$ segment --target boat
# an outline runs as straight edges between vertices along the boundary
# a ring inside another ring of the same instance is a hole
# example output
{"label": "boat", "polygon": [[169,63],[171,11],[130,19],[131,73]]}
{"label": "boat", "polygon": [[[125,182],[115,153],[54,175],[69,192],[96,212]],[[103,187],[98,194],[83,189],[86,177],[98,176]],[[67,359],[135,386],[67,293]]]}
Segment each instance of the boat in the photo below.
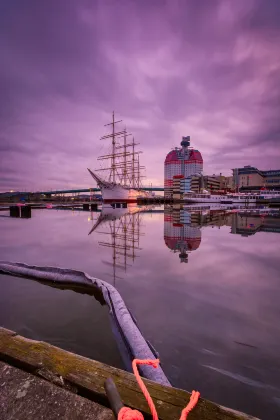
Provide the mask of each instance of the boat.
{"label": "boat", "polygon": [[106,181],[93,172],[88,168],[88,170],[91,175],[96,182],[99,187],[101,191],[102,197],[104,203],[136,203],[138,198],[146,197],[150,197],[150,194],[143,190],[139,189],[133,188],[129,186],[114,182]]}
{"label": "boat", "polygon": [[[113,111],[113,116],[112,123],[106,124],[112,126],[112,133],[101,137],[101,140],[111,139],[111,150],[109,154],[98,157],[98,160],[111,160],[111,165],[110,167],[98,169],[93,172],[88,168],[89,173],[96,182],[101,191],[102,197],[104,203],[136,203],[138,198],[143,197],[147,198],[151,197],[151,193],[146,192],[141,186],[141,170],[143,168],[140,164],[139,156],[140,152],[135,150],[135,146],[139,143],[135,143],[133,138],[132,142],[127,143],[127,138],[130,134],[127,133],[126,129],[119,131],[116,130],[116,124],[122,121],[115,121],[115,116]],[[109,180],[105,180],[95,172],[100,171],[109,170]]]}
{"label": "boat", "polygon": [[231,204],[240,203],[256,203],[257,197],[252,195],[246,194],[237,194],[239,193],[233,194],[213,194],[202,192],[204,193],[184,193],[183,198],[185,202],[194,203],[192,202],[209,203]]}
{"label": "boat", "polygon": [[254,194],[260,195],[261,197],[261,199],[280,199],[280,191],[274,190],[261,189],[260,192]]}
{"label": "boat", "polygon": [[205,203],[210,203],[233,204],[242,204],[240,203],[249,204],[255,204],[259,200],[276,198],[280,198],[280,191],[263,191],[256,193],[240,193],[218,194],[211,194],[205,191],[201,193],[186,192],[183,196],[184,203],[192,203],[196,202]]}

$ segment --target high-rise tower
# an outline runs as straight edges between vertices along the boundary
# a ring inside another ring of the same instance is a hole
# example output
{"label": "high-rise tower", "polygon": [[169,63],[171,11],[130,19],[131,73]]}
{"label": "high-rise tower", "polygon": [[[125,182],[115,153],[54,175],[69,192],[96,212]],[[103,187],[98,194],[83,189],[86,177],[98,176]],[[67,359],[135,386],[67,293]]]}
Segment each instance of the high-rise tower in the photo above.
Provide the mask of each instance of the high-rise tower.
{"label": "high-rise tower", "polygon": [[170,198],[179,195],[191,190],[191,180],[192,176],[199,175],[202,173],[203,167],[203,160],[200,152],[197,150],[190,147],[190,136],[182,137],[181,148],[175,148],[167,154],[164,165],[164,183],[165,197]]}

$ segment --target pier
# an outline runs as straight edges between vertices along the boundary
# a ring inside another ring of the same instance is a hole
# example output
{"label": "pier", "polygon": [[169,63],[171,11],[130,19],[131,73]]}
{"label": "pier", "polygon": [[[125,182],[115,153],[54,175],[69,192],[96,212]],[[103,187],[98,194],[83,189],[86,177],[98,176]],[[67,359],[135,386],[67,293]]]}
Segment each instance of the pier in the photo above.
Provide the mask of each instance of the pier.
{"label": "pier", "polygon": [[[105,380],[110,377],[114,380],[124,405],[141,411],[146,419],[151,418],[150,412],[145,399],[137,384],[134,375],[116,368],[104,364],[69,352],[44,342],[32,340],[21,336],[9,330],[0,327],[0,418],[7,420],[16,418],[18,420],[38,418],[52,420],[59,418],[76,419],[92,419],[109,420],[114,419],[106,394],[104,387]],[[179,419],[182,411],[190,399],[190,393],[176,388],[163,386],[151,381],[143,379],[155,404],[160,419]],[[198,404],[189,416],[190,420],[256,420],[256,418],[221,406],[200,398]]]}

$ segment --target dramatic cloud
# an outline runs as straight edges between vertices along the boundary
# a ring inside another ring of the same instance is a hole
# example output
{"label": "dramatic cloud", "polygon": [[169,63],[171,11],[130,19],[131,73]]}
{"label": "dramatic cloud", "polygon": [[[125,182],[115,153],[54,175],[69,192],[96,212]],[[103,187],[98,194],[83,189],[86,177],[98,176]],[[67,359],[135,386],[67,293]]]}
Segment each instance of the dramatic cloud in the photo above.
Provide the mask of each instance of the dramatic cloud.
{"label": "dramatic cloud", "polygon": [[0,46],[1,56],[0,79],[0,137],[1,167],[0,190],[32,190],[93,185],[85,167],[97,168],[97,155],[108,147],[98,139],[105,133],[103,125],[109,122],[113,108],[140,143],[143,151],[142,162],[146,167],[147,181],[163,186],[163,161],[170,148],[178,146],[182,135],[190,135],[192,145],[200,150],[204,159],[204,172],[210,174],[216,172],[230,173],[231,168],[251,164],[263,169],[279,168],[280,154],[279,142],[280,132],[280,4],[278,0],[211,0],[154,0],[150,1],[120,0],[49,0],[45,2],[34,0],[11,0],[0,2]]}

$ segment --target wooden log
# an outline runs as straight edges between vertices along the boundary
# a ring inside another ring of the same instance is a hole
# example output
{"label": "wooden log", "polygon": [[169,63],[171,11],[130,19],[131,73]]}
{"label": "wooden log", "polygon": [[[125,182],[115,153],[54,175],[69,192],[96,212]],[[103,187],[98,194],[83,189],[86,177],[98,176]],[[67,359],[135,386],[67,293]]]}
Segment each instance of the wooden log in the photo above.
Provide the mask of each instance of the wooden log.
{"label": "wooden log", "polygon": [[[46,343],[25,338],[8,329],[0,328],[0,359],[29,371],[48,380],[71,390],[94,401],[108,405],[104,385],[106,378],[112,377],[117,387],[124,405],[140,410],[146,415],[151,414],[144,397],[137,384],[134,375],[116,368],[71,353]],[[160,419],[179,419],[182,410],[189,401],[190,394],[186,391],[170,387],[166,387],[148,380],[144,380],[156,407]],[[199,403],[189,416],[189,420],[257,420],[245,414],[234,411],[200,398]]]}

